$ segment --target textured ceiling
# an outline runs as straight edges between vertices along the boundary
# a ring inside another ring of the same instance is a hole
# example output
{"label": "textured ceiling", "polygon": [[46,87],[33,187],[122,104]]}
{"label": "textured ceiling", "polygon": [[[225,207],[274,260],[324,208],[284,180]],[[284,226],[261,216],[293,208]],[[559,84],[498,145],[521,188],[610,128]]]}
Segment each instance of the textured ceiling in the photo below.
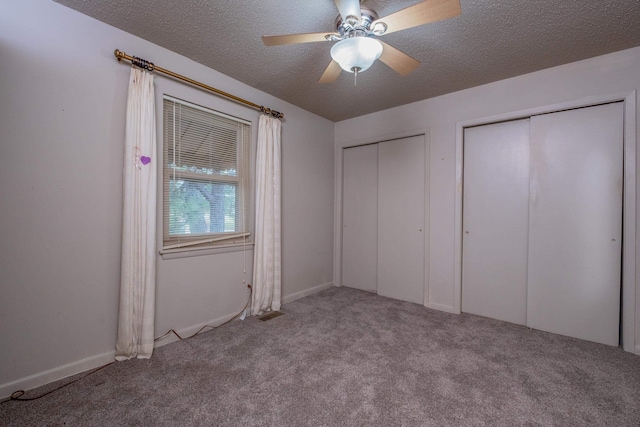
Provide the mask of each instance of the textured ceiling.
{"label": "textured ceiling", "polygon": [[[401,76],[379,61],[360,75],[355,87],[352,73],[343,72],[334,84],[324,85],[316,83],[331,60],[329,42],[267,47],[261,42],[261,36],[311,32],[335,31],[334,21],[338,13],[333,0],[282,1],[278,0],[191,1],[157,0],[55,0],[59,3],[178,53],[254,87],[333,121],[338,121],[534,71],[640,45],[640,0],[461,0],[462,14],[456,18],[382,36],[382,40],[422,62],[419,68],[407,76]],[[417,3],[417,0],[367,0],[364,4],[377,11],[381,17]],[[145,52],[126,52],[143,56]]]}

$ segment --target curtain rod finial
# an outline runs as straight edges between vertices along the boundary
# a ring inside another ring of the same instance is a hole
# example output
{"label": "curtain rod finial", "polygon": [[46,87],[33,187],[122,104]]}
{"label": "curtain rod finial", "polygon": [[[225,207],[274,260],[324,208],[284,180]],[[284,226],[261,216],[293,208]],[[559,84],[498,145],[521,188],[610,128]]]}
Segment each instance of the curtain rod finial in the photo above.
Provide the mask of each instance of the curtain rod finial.
{"label": "curtain rod finial", "polygon": [[118,61],[121,61],[123,59],[124,55],[125,54],[117,49],[115,49],[114,54]]}
{"label": "curtain rod finial", "polygon": [[260,106],[259,108],[261,112],[267,115],[269,115],[275,118],[280,119],[284,118],[284,116],[283,114],[279,112],[263,106]]}

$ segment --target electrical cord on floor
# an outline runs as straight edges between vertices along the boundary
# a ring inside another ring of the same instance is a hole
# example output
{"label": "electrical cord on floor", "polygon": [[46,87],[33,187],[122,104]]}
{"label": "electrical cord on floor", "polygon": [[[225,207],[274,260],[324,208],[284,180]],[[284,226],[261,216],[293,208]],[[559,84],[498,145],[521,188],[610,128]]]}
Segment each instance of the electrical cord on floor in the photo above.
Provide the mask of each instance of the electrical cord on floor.
{"label": "electrical cord on floor", "polygon": [[[38,396],[28,398],[22,397],[27,393],[23,390],[18,390],[12,393],[8,399],[0,401],[0,405],[12,401],[32,401],[37,400],[63,388],[75,383],[117,362],[114,361],[97,368],[86,374],[74,380],[53,389]],[[176,335],[181,340],[189,339],[201,333],[204,329],[209,328],[214,329],[230,322],[242,314],[248,307],[251,301],[252,292],[253,290],[251,284],[246,285],[250,291],[248,300],[243,309],[237,314],[225,322],[217,326],[205,325],[195,333],[187,337],[181,337],[173,328],[163,335],[153,341],[157,341],[164,338],[168,335],[172,333]]]}
{"label": "electrical cord on floor", "polygon": [[38,396],[33,397],[29,398],[22,397],[27,393],[23,390],[19,390],[12,393],[10,397],[6,400],[0,402],[2,404],[12,401],[33,401],[41,398],[61,389],[77,382],[115,363],[117,363],[114,361],[99,367],[84,375],[74,380],[53,389]]}
{"label": "electrical cord on floor", "polygon": [[204,329],[209,328],[214,329],[218,327],[222,326],[232,321],[244,313],[247,309],[251,301],[252,291],[253,290],[251,284],[246,285],[250,289],[248,300],[243,309],[238,313],[228,320],[221,324],[216,326],[209,325],[205,325],[192,335],[185,337],[180,336],[174,329],[171,329],[167,332],[161,336],[154,339],[154,341],[158,341],[166,337],[171,334],[174,334],[179,340],[183,340],[191,338],[201,333]]}

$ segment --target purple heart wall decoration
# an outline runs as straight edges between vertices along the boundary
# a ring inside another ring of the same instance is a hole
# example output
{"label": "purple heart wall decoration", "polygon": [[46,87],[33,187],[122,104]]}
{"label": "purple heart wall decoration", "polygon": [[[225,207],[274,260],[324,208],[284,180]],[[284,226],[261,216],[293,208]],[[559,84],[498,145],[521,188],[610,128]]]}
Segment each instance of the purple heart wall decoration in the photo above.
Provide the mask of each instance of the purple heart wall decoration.
{"label": "purple heart wall decoration", "polygon": [[144,165],[146,165],[150,163],[151,162],[151,158],[146,156],[141,156],[140,158],[140,162]]}

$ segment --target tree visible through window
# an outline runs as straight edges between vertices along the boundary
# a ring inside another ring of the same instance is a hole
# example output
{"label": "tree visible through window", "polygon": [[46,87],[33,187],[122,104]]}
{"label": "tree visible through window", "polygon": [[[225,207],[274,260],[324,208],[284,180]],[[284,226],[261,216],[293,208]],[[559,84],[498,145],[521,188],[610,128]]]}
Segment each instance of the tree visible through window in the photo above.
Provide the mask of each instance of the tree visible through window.
{"label": "tree visible through window", "polygon": [[237,194],[235,185],[208,183],[186,180],[170,180],[170,196],[171,202],[169,216],[169,234],[194,234],[232,232],[238,231],[238,221],[235,213],[236,211]]}
{"label": "tree visible through window", "polygon": [[164,106],[164,249],[196,245],[226,244],[243,239],[248,234],[249,190],[249,153],[250,127],[247,122],[165,96]]}

